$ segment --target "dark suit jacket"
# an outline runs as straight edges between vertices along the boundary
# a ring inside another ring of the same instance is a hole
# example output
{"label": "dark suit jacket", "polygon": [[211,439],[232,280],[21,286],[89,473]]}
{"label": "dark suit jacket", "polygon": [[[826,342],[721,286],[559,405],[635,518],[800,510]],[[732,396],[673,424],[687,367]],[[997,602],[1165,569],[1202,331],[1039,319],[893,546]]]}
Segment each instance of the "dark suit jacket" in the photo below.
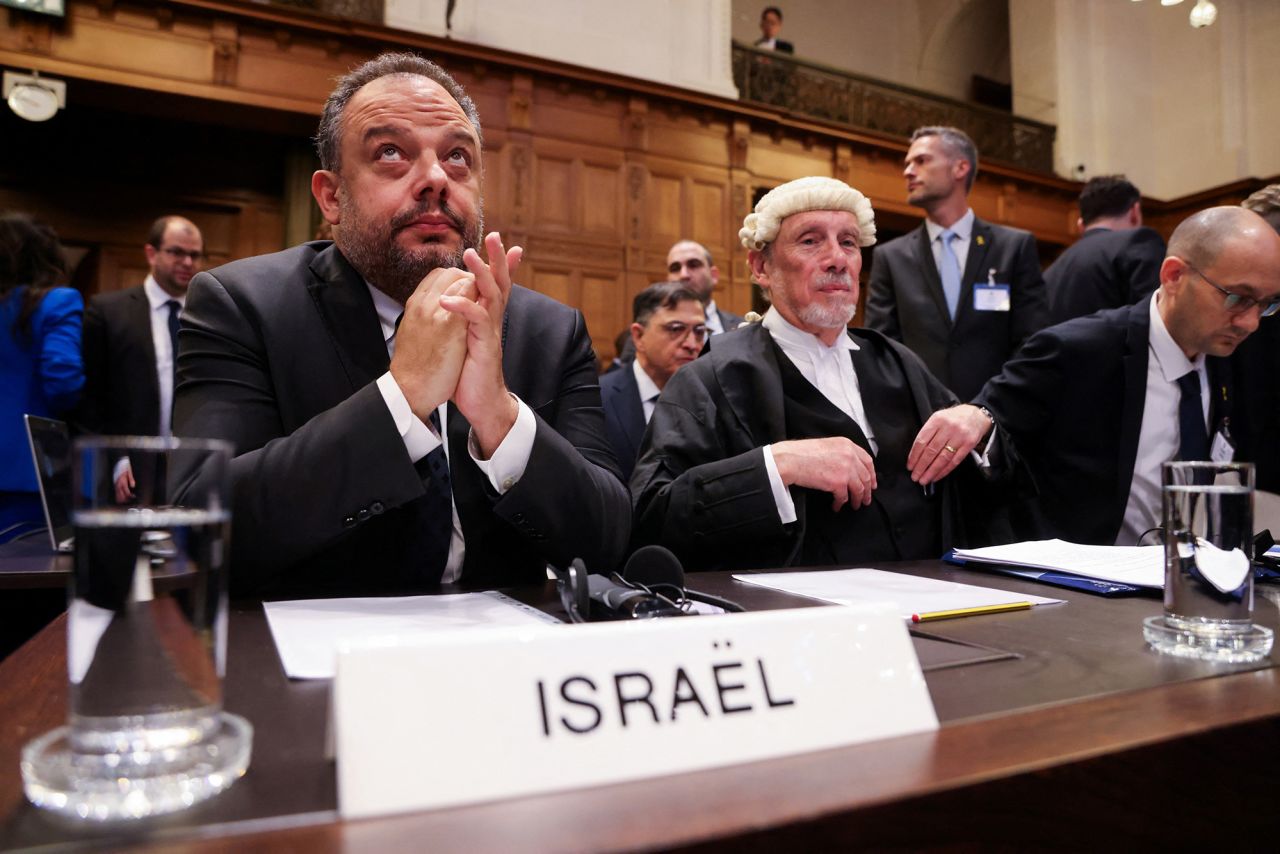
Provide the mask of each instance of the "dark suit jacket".
{"label": "dark suit jacket", "polygon": [[[390,364],[372,300],[362,279],[330,242],[318,241],[274,254],[231,263],[193,279],[184,315],[174,433],[223,438],[232,442],[233,586],[266,595],[398,593],[420,588],[416,556],[406,545],[414,514],[406,507],[425,491],[375,382]],[[581,313],[518,286],[512,292],[504,325],[505,383],[536,413],[536,438],[523,478],[499,497],[467,453],[468,423],[451,408],[447,426],[453,491],[467,547],[461,582],[474,587],[543,582],[546,562],[562,566],[580,556],[592,571],[610,571],[622,558],[630,528],[629,498],[606,441],[593,353]]]}
{"label": "dark suit jacket", "polygon": [[[990,224],[975,217],[955,320],[950,319],[925,225],[874,249],[866,311],[866,326],[905,344],[923,360],[931,372],[963,400],[970,400],[1029,336],[1047,324],[1047,311],[1035,240],[1029,232]],[[1009,312],[974,310],[973,284],[987,282],[990,269],[994,268],[996,283],[1011,285]]]}
{"label": "dark suit jacket", "polygon": [[[982,391],[975,403],[987,406],[1014,443],[1034,479],[1039,494],[1032,501],[1036,517],[1021,534],[1024,538],[1057,537],[1076,543],[1112,545],[1120,531],[1131,486],[1145,402],[1149,349],[1149,301],[1074,319],[1033,335],[1013,360]],[[1207,359],[1210,383],[1212,435],[1229,415],[1232,393],[1224,359]]]}
{"label": "dark suit jacket", "polygon": [[[1235,372],[1236,396],[1233,412],[1232,429],[1239,446],[1242,458],[1252,460],[1256,467],[1256,488],[1280,494],[1280,370],[1280,315],[1260,319],[1258,330],[1240,344],[1230,359]],[[1280,530],[1271,532],[1280,539]]]}
{"label": "dark suit jacket", "polygon": [[[714,338],[709,352],[679,370],[665,386],[649,425],[631,482],[635,505],[635,545],[657,543],[672,549],[689,569],[776,567],[791,565],[799,553],[805,536],[804,503],[797,502],[798,522],[786,525],[780,521],[764,461],[763,446],[787,439],[782,378],[771,336],[759,323]],[[923,422],[936,410],[958,402],[906,348],[869,330],[858,329],[849,331],[862,347],[870,347],[882,358],[896,358],[903,368],[915,410],[911,415]],[[960,494],[954,488],[961,477],[981,480],[974,466],[967,462],[940,484],[944,492],[942,538],[945,546],[977,544],[963,528]],[[863,400],[869,410],[877,401]]]}
{"label": "dark suit jacket", "polygon": [[150,306],[142,284],[128,289],[94,296],[85,310],[83,329],[83,350],[85,385],[81,404],[74,420],[81,431],[117,435],[157,435],[160,423],[160,402],[155,353],[150,318]]}
{"label": "dark suit jacket", "polygon": [[605,416],[605,433],[620,467],[624,480],[629,480],[633,471],[646,425],[643,412],[643,407],[632,365],[628,364],[617,370],[602,376],[600,380],[601,397]]}
{"label": "dark suit jacket", "polygon": [[1104,309],[1131,305],[1150,296],[1159,285],[1159,270],[1165,255],[1165,244],[1159,234],[1150,228],[1114,230],[1102,228],[1089,229],[1044,272],[1051,322],[1056,323]]}

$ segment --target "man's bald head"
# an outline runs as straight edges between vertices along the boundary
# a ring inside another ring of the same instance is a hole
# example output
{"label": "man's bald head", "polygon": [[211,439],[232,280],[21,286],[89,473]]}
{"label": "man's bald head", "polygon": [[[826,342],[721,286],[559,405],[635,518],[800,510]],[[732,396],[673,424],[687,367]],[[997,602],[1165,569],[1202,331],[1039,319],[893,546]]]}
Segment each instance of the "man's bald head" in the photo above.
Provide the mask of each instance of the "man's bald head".
{"label": "man's bald head", "polygon": [[1198,269],[1207,269],[1215,263],[1229,243],[1235,240],[1250,240],[1267,231],[1274,232],[1260,216],[1242,207],[1222,206],[1204,210],[1192,215],[1177,226],[1169,241],[1167,255],[1183,259]]}

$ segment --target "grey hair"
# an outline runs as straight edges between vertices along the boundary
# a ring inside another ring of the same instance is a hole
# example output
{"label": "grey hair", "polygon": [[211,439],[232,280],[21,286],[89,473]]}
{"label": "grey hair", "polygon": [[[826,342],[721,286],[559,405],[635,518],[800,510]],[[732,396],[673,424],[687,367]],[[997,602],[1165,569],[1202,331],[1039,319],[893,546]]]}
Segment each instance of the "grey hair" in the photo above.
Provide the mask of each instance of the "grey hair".
{"label": "grey hair", "polygon": [[337,86],[329,96],[323,110],[315,139],[316,148],[323,170],[339,172],[342,116],[348,102],[357,91],[372,81],[388,76],[421,76],[438,83],[459,105],[475,130],[478,142],[482,145],[483,141],[479,115],[474,103],[454,78],[438,65],[413,53],[388,51],[350,71],[338,80]]}
{"label": "grey hair", "polygon": [[966,177],[966,193],[971,190],[978,171],[978,155],[976,147],[973,141],[964,131],[952,126],[926,126],[915,129],[910,139],[911,143],[923,137],[936,136],[942,140],[944,146],[952,156],[962,158],[968,161],[970,165],[970,171]]}

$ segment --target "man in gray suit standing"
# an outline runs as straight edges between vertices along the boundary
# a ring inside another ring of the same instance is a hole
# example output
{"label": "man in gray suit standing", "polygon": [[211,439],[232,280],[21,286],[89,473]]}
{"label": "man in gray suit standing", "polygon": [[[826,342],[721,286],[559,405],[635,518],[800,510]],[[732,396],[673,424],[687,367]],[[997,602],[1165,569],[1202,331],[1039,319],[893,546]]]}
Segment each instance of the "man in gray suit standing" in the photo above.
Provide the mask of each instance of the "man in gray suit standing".
{"label": "man in gray suit standing", "polygon": [[921,127],[914,132],[904,167],[909,203],[925,209],[927,219],[919,228],[874,250],[865,325],[905,344],[923,359],[930,371],[963,400],[971,399],[1028,337],[1048,323],[1045,290],[1034,238],[1029,232],[988,223],[975,216],[967,201],[978,167],[976,147],[963,131],[950,127]]}

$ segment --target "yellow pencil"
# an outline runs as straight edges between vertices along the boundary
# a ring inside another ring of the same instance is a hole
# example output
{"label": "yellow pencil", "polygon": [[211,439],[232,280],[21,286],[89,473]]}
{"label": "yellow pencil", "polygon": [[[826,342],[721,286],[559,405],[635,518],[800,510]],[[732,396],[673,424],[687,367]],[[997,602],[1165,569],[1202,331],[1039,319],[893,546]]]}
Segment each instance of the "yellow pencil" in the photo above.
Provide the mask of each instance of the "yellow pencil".
{"label": "yellow pencil", "polygon": [[978,615],[999,613],[1020,610],[1026,610],[1034,607],[1032,602],[1015,602],[1011,603],[922,613],[912,615],[912,622],[917,623]]}

